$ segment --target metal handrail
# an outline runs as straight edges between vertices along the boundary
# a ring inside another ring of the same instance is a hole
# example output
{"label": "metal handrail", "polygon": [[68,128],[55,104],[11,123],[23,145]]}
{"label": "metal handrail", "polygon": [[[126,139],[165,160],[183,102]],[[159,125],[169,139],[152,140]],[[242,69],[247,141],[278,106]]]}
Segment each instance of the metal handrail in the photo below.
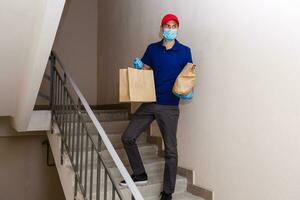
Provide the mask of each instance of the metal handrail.
{"label": "metal handrail", "polygon": [[[86,137],[86,147],[87,149],[90,141],[92,149],[91,155],[92,168],[90,173],[91,181],[91,185],[93,182],[93,153],[96,152],[97,156],[97,187],[96,189],[97,199],[100,199],[100,184],[101,162],[105,171],[105,182],[107,180],[107,175],[110,179],[113,187],[112,198],[115,198],[114,190],[116,192],[120,199],[125,199],[124,198],[116,182],[113,178],[100,152],[101,150],[101,143],[103,143],[116,166],[127,184],[132,196],[132,199],[143,200],[143,198],[141,194],[118,155],[100,123],[93,112],[88,103],[57,55],[53,50],[50,57],[51,65],[51,99],[52,121],[56,121],[61,132],[63,134],[62,139],[61,153],[62,153],[61,161],[63,162],[63,153],[65,147],[68,153],[75,172],[75,192],[78,186],[86,199],[88,197],[87,190],[87,166],[88,154],[86,148],[85,166],[85,175],[82,174],[83,156],[82,148],[84,143],[83,138]],[[98,146],[93,140],[91,135],[88,131],[85,121],[82,115],[82,107],[95,127],[98,133]],[[65,83],[69,83],[74,93],[73,97]],[[90,191],[89,198],[92,199],[92,194],[93,188],[90,184]],[[107,198],[106,191],[104,191],[104,197]],[[74,94],[77,99],[77,104],[74,98]],[[104,189],[107,190],[107,182]],[[59,64],[60,69],[59,71],[57,63]],[[86,136],[83,135],[86,131]],[[76,144],[75,143],[76,137],[77,139]],[[81,149],[79,153],[79,148]],[[85,180],[83,181],[83,176]]]}

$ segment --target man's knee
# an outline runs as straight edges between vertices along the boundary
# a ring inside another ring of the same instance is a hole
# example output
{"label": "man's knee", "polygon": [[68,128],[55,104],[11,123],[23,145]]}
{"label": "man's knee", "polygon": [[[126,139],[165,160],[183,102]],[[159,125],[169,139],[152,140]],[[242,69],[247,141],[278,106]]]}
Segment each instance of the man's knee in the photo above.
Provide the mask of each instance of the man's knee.
{"label": "man's knee", "polygon": [[126,132],[122,135],[121,139],[123,144],[126,146],[130,145],[134,145],[136,142],[136,138],[131,137],[127,136]]}
{"label": "man's knee", "polygon": [[172,148],[166,148],[165,151],[165,158],[168,159],[173,158],[174,159],[178,159],[178,152],[176,147]]}

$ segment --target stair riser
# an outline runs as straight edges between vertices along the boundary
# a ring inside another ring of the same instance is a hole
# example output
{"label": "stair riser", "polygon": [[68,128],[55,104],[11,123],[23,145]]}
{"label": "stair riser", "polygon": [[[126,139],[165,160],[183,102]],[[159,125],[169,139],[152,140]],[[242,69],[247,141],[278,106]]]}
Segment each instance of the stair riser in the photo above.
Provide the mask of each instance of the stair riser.
{"label": "stair riser", "polygon": [[[152,145],[150,146],[142,146],[138,147],[140,154],[143,158],[143,156],[148,156],[152,155],[153,156],[157,155],[158,149],[156,146]],[[128,157],[127,156],[126,151],[123,149],[117,149],[116,151],[120,158]],[[101,152],[101,153],[104,160],[112,160],[110,155],[109,155],[108,151],[105,151]]]}
{"label": "stair riser", "polygon": [[[124,120],[128,120],[128,112],[117,112],[113,113],[95,113],[98,120],[101,121],[113,121]],[[90,121],[90,119],[88,115],[87,114],[83,114],[83,116],[86,121]]]}
{"label": "stair riser", "polygon": [[[127,127],[129,123],[129,121],[115,121],[110,122],[102,122],[101,125],[105,131],[109,133],[112,132],[124,132]],[[96,129],[93,124],[89,123],[87,125],[88,129],[92,132],[97,132]]]}
{"label": "stair riser", "polygon": [[[129,123],[128,121],[117,121],[113,122],[108,121],[110,122],[102,122],[100,123],[106,134],[115,133],[119,134],[123,134]],[[99,133],[94,125],[94,124],[89,122],[85,124],[84,128],[82,128],[82,123],[78,128],[78,124],[77,122],[75,123],[65,123],[64,126],[63,130],[69,134],[69,133],[73,134],[72,133],[75,128],[75,131],[79,130],[82,132],[83,129],[85,133],[87,130],[90,135],[96,135]]]}
{"label": "stair riser", "polygon": [[[94,111],[95,116],[96,116],[99,121],[117,121],[128,120],[129,116],[128,111],[116,111],[112,112],[106,111],[108,112],[102,111]],[[69,110],[67,111],[61,112],[57,112],[58,115],[65,117],[63,118],[69,121],[74,121],[74,118],[75,114],[74,110],[70,111]],[[86,121],[89,122],[91,121],[89,116],[88,115],[85,111],[82,111],[81,114],[81,118]]]}
{"label": "stair riser", "polygon": [[[139,186],[138,188],[140,191],[143,197],[151,197],[159,194],[163,189],[163,184],[161,181],[160,183],[150,184],[152,185]],[[186,191],[187,184],[186,179],[177,179],[175,189],[176,193],[178,193]],[[130,193],[129,189],[126,187],[122,187],[121,190],[125,198],[129,200],[131,196]],[[111,184],[108,184],[107,189],[108,193],[108,197],[111,197],[111,192],[112,188]],[[96,199],[96,193],[93,189],[93,199]],[[102,184],[101,189],[102,192],[104,188],[104,187]],[[109,199],[111,198],[107,198]]]}
{"label": "stair riser", "polygon": [[[164,164],[162,161],[161,163],[157,163],[153,164],[145,165],[145,168],[149,177],[152,176],[159,176],[163,177],[163,174]],[[110,171],[112,175],[117,181],[118,184],[123,178],[119,172],[120,171],[116,168],[112,168],[114,169],[110,169]],[[96,179],[97,169],[93,170],[93,190],[95,190],[96,186]],[[104,183],[104,171],[102,168],[100,176],[100,185],[103,185]],[[88,188],[90,184],[90,175],[89,177],[90,171],[88,171],[87,182]],[[111,182],[108,176],[107,178],[107,182],[110,186],[111,184]],[[130,167],[126,167],[129,172],[131,172],[131,168]]]}
{"label": "stair riser", "polygon": [[[153,156],[157,155],[157,147],[153,146],[142,146],[144,147],[139,147],[139,150],[142,158],[151,157],[155,157]],[[117,149],[116,151],[119,156],[119,157],[123,162],[128,163],[128,158],[126,153],[124,149]],[[101,152],[102,157],[106,162],[109,166],[110,165],[114,162],[113,161],[111,157],[107,151],[102,151],[104,152]],[[89,151],[87,156],[88,156],[87,164],[90,165],[91,163],[91,151]],[[86,161],[85,162],[86,155],[86,151],[83,151],[82,159],[83,161],[83,165],[85,165]],[[94,151],[93,160],[94,165],[96,165],[97,157],[97,153],[95,152]],[[81,158],[81,157],[80,153],[79,156],[79,162]],[[75,155],[76,157],[76,152]]]}
{"label": "stair riser", "polygon": [[[114,146],[116,149],[119,148],[123,148],[123,145],[121,139],[121,135],[115,134],[109,134],[107,135],[110,141]],[[89,151],[91,148],[91,142],[90,138],[85,135],[86,136],[80,137],[79,138],[79,149],[81,149],[81,145],[82,145],[83,149],[86,149],[86,139],[89,138]],[[137,144],[145,144],[147,141],[147,135],[146,133],[142,133],[141,135],[136,141]],[[92,134],[91,137],[95,144],[99,143],[98,142],[98,134]],[[74,142],[75,147],[77,144],[78,137],[76,136],[75,135]],[[101,149],[104,150],[106,149],[102,141]],[[71,145],[73,141],[73,137],[74,136],[70,137],[71,143]],[[83,140],[83,143],[81,144],[81,140]]]}

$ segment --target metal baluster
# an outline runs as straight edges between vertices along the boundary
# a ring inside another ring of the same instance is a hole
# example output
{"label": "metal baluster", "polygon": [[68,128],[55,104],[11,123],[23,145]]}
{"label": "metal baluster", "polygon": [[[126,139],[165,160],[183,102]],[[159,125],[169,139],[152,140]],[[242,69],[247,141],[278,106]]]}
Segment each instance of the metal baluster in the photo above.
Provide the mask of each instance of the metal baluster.
{"label": "metal baluster", "polygon": [[84,134],[85,130],[82,123],[84,123],[80,121],[81,125],[81,131],[82,129],[81,134],[81,138],[80,145],[81,143],[80,148],[80,180],[81,184],[83,182],[82,175],[83,165],[82,167],[83,163],[83,150],[84,138]]}
{"label": "metal baluster", "polygon": [[[78,173],[79,171],[79,148],[80,132],[81,134],[80,130],[81,130],[80,128],[79,113],[75,111],[78,109],[78,104],[77,107],[75,107],[74,106],[75,113],[77,117],[76,118],[77,128],[76,126],[77,130],[77,134],[76,138],[77,136],[76,147],[76,155],[75,174],[80,174]],[[77,190],[78,184],[80,184],[78,179],[76,175],[75,177],[75,194],[77,194]],[[75,104],[73,105],[75,106]],[[75,131],[75,128],[74,129]]]}
{"label": "metal baluster", "polygon": [[112,200],[115,200],[115,187],[112,183]]}
{"label": "metal baluster", "polygon": [[[66,116],[67,110],[67,93],[66,89],[67,91],[66,84],[66,74],[64,71],[63,76],[63,84],[64,100],[64,104],[63,109],[64,107],[63,122],[63,132],[66,132],[66,119],[65,121],[67,114]],[[67,136],[66,134],[64,137],[66,144],[67,142],[66,140]]]}
{"label": "metal baluster", "polygon": [[62,124],[63,110],[63,102],[64,98],[63,87],[63,82],[64,81],[60,80],[60,109],[59,107],[60,113],[60,119],[59,117],[60,122],[59,120],[61,130],[61,132],[63,127]]}
{"label": "metal baluster", "polygon": [[62,94],[61,99],[61,109],[60,107],[61,112],[61,116],[60,120],[61,128],[62,132],[64,132],[63,128],[63,124],[64,110],[65,93],[64,92],[64,84],[62,80],[61,83],[61,96]]}
{"label": "metal baluster", "polygon": [[73,149],[71,148],[73,148],[71,143],[72,137],[72,132],[71,125],[72,121],[71,102],[70,95],[69,97],[68,93],[67,91],[68,100],[68,104],[67,109],[68,107],[67,114],[68,118],[67,119],[67,129],[66,131],[68,132],[69,148],[70,156],[70,160],[73,161],[73,155],[71,153]]}
{"label": "metal baluster", "polygon": [[75,163],[76,163],[75,158],[76,158],[75,155],[75,151],[78,147],[79,146],[75,146],[76,130],[77,130],[76,127],[76,108],[74,103],[73,100],[71,104],[72,110],[72,134],[73,132],[72,137],[72,162]]}
{"label": "metal baluster", "polygon": [[69,107],[68,106],[68,96],[66,90],[67,89],[63,89],[65,90],[65,102],[63,120],[64,118],[63,123],[63,130],[65,137],[64,135],[65,141],[65,145],[66,145],[65,147],[68,154],[69,154],[70,150],[69,136],[70,136],[68,132],[68,116],[69,118],[68,111]]}
{"label": "metal baluster", "polygon": [[93,192],[92,194],[93,190],[93,166],[94,168],[93,163],[94,152],[93,143],[92,145],[91,152],[92,150],[91,155],[91,163],[90,167],[91,165],[90,180],[90,200],[92,200],[92,196]]}
{"label": "metal baluster", "polygon": [[60,121],[61,127],[61,164],[63,164],[63,158],[65,143],[64,145],[65,141],[65,133],[63,127],[64,127],[63,120],[64,120],[63,117],[64,117],[63,112],[64,105],[65,99],[65,94],[63,85],[62,84],[61,91],[61,96],[62,94],[61,98],[62,102],[61,100],[61,117]]}
{"label": "metal baluster", "polygon": [[97,157],[97,180],[96,195],[96,200],[100,200],[101,184],[100,186],[101,178],[100,180],[101,176],[101,163],[99,153],[100,155],[101,149],[101,138],[99,134],[98,135],[98,142]]}
{"label": "metal baluster", "polygon": [[87,194],[87,173],[88,157],[88,147],[89,143],[88,134],[88,130],[86,130],[86,143],[85,152],[86,150],[85,155],[86,155],[85,162],[85,177],[84,175],[85,180],[84,181],[85,195]]}
{"label": "metal baluster", "polygon": [[53,134],[54,130],[53,132],[54,120],[54,108],[55,104],[54,100],[55,96],[55,71],[54,67],[56,66],[51,66],[51,77],[50,81],[51,79],[50,85],[51,83],[50,92],[50,97],[51,101],[50,101],[51,117],[51,122],[50,133]]}
{"label": "metal baluster", "polygon": [[53,93],[53,97],[52,112],[53,110],[52,117],[52,121],[54,122],[56,119],[56,113],[57,97],[57,77],[55,67],[54,69],[54,80],[53,91],[54,89]]}
{"label": "metal baluster", "polygon": [[104,168],[105,170],[105,172],[104,179],[105,177],[104,182],[104,200],[107,200],[107,170],[108,169]]}
{"label": "metal baluster", "polygon": [[63,115],[64,101],[64,89],[63,82],[61,79],[61,98],[60,113],[60,122],[62,133],[63,131]]}
{"label": "metal baluster", "polygon": [[60,124],[61,120],[61,113],[62,97],[62,80],[61,82],[59,75],[58,77],[58,84],[59,82],[58,87],[58,104],[57,111],[58,117],[57,121],[60,131],[62,130],[61,123]]}
{"label": "metal baluster", "polygon": [[54,110],[54,114],[55,118],[54,118],[57,122],[56,114],[57,116],[57,111],[58,97],[58,86],[59,88],[58,83],[58,77],[56,69],[54,69],[55,71],[55,90],[54,99],[55,103]]}
{"label": "metal baluster", "polygon": [[50,81],[51,79],[50,84],[50,107],[52,110],[53,106],[52,108],[53,104],[53,99],[54,87],[53,83],[54,85],[54,78],[55,74],[54,76],[55,66],[56,60],[55,56],[51,53],[50,60],[51,58],[50,71]]}

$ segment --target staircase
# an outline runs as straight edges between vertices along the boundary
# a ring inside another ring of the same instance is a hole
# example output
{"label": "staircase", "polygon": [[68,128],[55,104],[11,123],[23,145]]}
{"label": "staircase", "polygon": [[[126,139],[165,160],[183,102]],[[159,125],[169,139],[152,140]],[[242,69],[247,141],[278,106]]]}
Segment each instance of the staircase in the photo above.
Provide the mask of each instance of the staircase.
{"label": "staircase", "polygon": [[[122,144],[121,139],[122,134],[128,125],[129,121],[127,110],[92,110],[84,97],[66,70],[54,51],[50,56],[51,64],[51,103],[51,131],[48,135],[55,161],[65,194],[67,200],[75,199],[80,200],[120,199],[153,200],[158,199],[163,186],[164,158],[158,157],[158,146],[148,143],[146,132],[142,133],[137,141],[140,153],[142,157],[149,180],[146,185],[137,187],[130,177],[131,170],[127,156]],[[175,192],[172,198],[181,200],[190,199],[201,199],[187,192],[187,179],[181,176],[177,175]],[[119,186],[119,182],[124,179],[126,180],[128,187],[123,187]]]}
{"label": "staircase", "polygon": [[[158,147],[155,145],[147,142],[147,133],[143,132],[137,141],[139,148],[140,153],[142,157],[145,167],[147,173],[149,178],[147,185],[146,186],[137,186],[145,200],[159,200],[159,195],[162,190],[163,182],[164,162],[164,158],[158,156]],[[129,123],[127,110],[94,110],[94,112],[108,136],[111,142],[115,148],[119,156],[127,169],[131,175],[131,170],[127,156],[122,144],[121,140],[121,136],[123,132]],[[186,191],[187,187],[187,178],[177,175],[176,185],[175,192],[172,199],[185,200],[199,200],[202,199],[191,194]],[[123,180],[123,179],[117,168],[114,163],[106,149],[102,145],[101,154],[105,160],[116,182]],[[97,140],[98,135],[97,131],[89,120],[87,114],[83,114],[88,126],[88,130],[95,141]],[[120,185],[120,189],[125,195],[128,191],[127,187],[121,187]],[[96,199],[96,194],[94,193],[92,199]],[[112,185],[108,186],[108,191],[111,190],[111,186]],[[97,187],[94,184],[93,187]]]}

